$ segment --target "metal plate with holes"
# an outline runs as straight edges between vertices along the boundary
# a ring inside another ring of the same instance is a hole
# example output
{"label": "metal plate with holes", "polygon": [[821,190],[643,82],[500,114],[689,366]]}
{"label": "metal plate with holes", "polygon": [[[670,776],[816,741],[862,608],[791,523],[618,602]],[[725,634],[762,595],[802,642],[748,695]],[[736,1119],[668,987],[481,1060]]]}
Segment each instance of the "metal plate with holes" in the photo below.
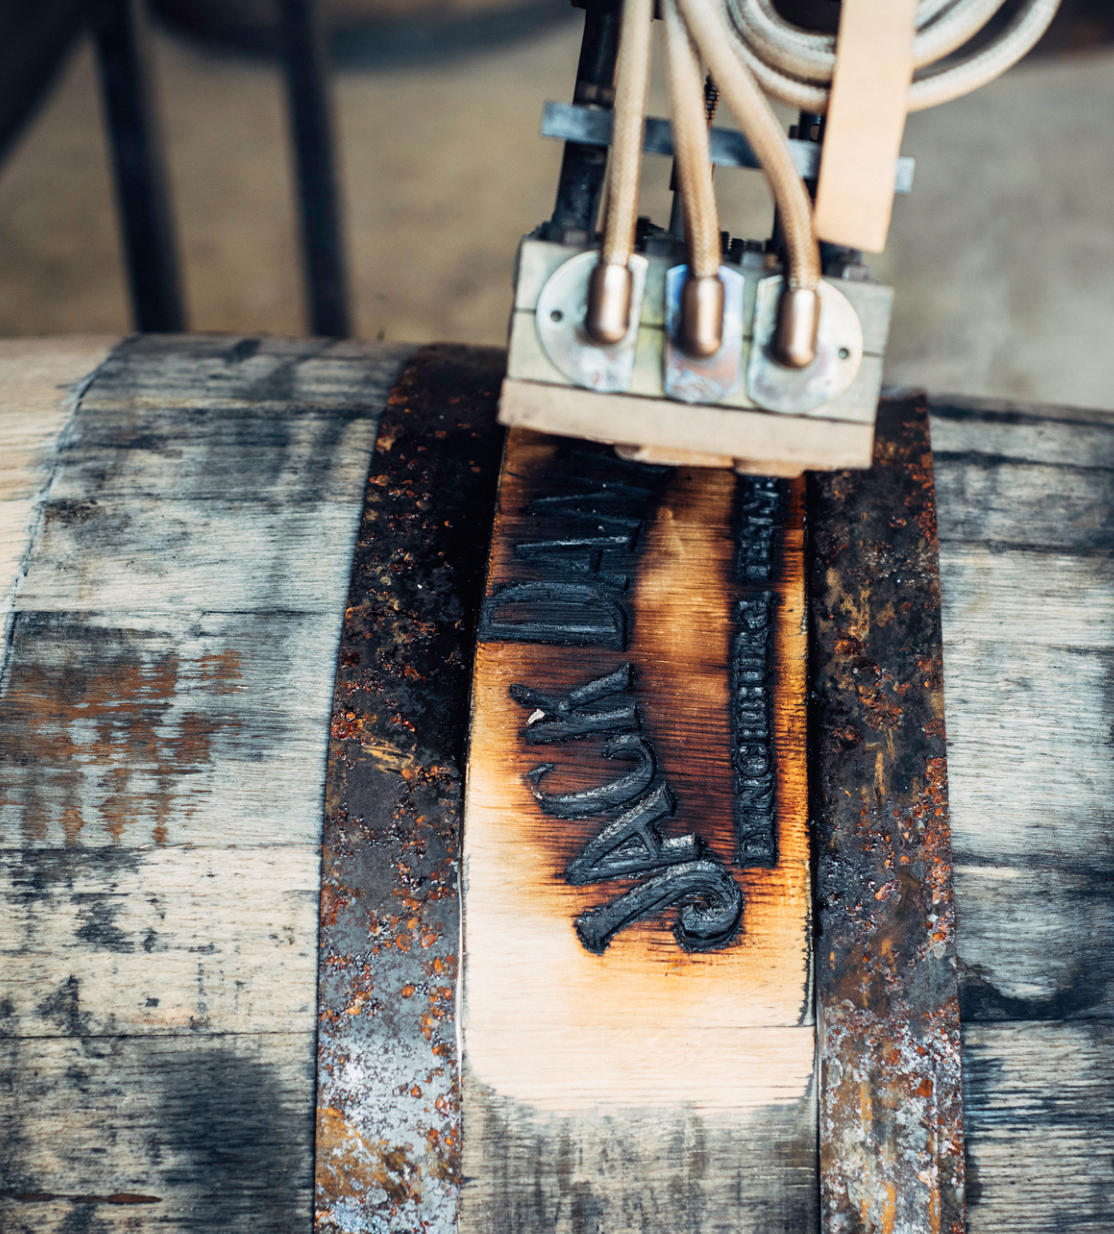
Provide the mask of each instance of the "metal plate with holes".
{"label": "metal plate with holes", "polygon": [[633,278],[630,329],[622,342],[610,347],[599,346],[584,331],[589,277],[600,257],[596,250],[580,252],[557,268],[543,287],[537,302],[536,325],[538,336],[550,360],[565,376],[578,385],[602,392],[622,392],[630,389],[639,323],[648,267],[647,259],[639,255],[632,256],[629,265]]}
{"label": "metal plate with holes", "polygon": [[772,357],[772,344],[776,328],[778,304],[784,279],[778,275],[761,280],[758,288],[753,330],[753,339],[747,376],[747,393],[756,404],[765,410],[800,414],[831,402],[850,387],[859,371],[863,355],[863,330],[856,311],[840,290],[825,279],[819,285],[820,317],[815,360],[807,368],[794,370],[777,363]]}
{"label": "metal plate with holes", "polygon": [[663,388],[669,397],[690,403],[715,403],[731,393],[738,387],[742,378],[743,300],[744,276],[726,266],[720,266],[719,276],[724,286],[724,308],[723,341],[719,351],[705,359],[696,359],[683,352],[674,342],[680,323],[681,296],[688,269],[686,265],[672,267],[666,274],[666,332],[663,362]]}

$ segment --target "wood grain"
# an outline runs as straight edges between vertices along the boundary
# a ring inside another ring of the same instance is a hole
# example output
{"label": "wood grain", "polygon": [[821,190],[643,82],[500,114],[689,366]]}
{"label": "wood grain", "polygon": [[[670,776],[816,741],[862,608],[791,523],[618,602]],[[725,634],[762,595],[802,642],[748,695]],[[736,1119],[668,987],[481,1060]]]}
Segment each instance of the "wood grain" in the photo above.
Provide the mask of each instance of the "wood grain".
{"label": "wood grain", "polygon": [[679,803],[667,832],[697,831],[724,865],[734,862],[730,661],[738,599],[736,478],[729,472],[620,465],[593,449],[513,429],[508,438],[489,573],[489,596],[515,581],[557,578],[520,547],[556,532],[546,504],[578,491],[579,474],[653,489],[630,565],[629,636],[614,647],[541,645],[482,631],[477,655],[465,820],[464,1231],[503,1229],[767,1229],[770,1222],[810,1220],[815,1200],[812,1008],[809,987],[809,882],[803,716],[804,651],[800,485],[794,487],[769,589],[776,594],[774,694],[779,856],[773,869],[746,869],[738,876],[746,898],[741,935],[716,951],[685,951],[658,915],[618,933],[601,956],[589,953],[577,938],[573,918],[625,888],[566,882],[565,869],[601,826],[600,816],[555,818],[538,809],[527,774],[545,758],[555,765],[544,781],[547,794],[583,791],[601,783],[600,743],[592,739],[540,746],[522,739],[530,713],[509,692],[517,682],[557,696],[630,662],[642,731]]}
{"label": "wood grain", "polygon": [[1060,1234],[1109,1230],[1114,1224],[1109,1108],[1114,1054],[1114,910],[1114,851],[1108,819],[1114,776],[1109,754],[1114,676],[1110,551],[1114,509],[1114,417],[1100,412],[951,399],[934,408],[932,425],[939,499],[945,673],[968,1136],[968,1198],[971,1234]]}
{"label": "wood grain", "polygon": [[[78,395],[86,379],[105,358],[118,340],[106,337],[0,340],[0,509],[0,631],[8,625],[14,597],[22,577],[26,556],[41,514],[41,504],[51,480],[58,438],[72,419]],[[0,685],[4,677],[8,639],[0,633]]]}
{"label": "wood grain", "polygon": [[55,1036],[76,1025],[84,1037],[121,1035],[276,1032],[314,1016],[313,982],[320,856],[316,845],[178,848],[115,847],[0,850],[0,937],[4,946],[5,995],[0,1014],[0,1033],[25,1038]]}
{"label": "wood grain", "polygon": [[0,1198],[0,1227],[8,1234],[122,1234],[139,1230],[251,1233],[308,1230],[312,1183],[313,1033],[209,1034],[140,1037],[80,1035],[59,1011],[61,1035],[54,1038],[0,1037],[0,1069],[5,1097],[0,1112],[4,1170]]}
{"label": "wood grain", "polygon": [[971,1234],[1024,1231],[1028,1234],[1102,1234],[1114,1227],[1114,1132],[1110,1117],[1111,1092],[1114,1088],[1114,1025],[1108,1020],[1086,1024],[1040,1023],[998,1025],[972,1024],[965,1031],[966,1110],[970,1132],[969,1202]]}
{"label": "wood grain", "polygon": [[[131,339],[110,354],[78,399],[54,389],[56,433],[16,468],[18,484],[39,502],[2,643],[8,666],[0,696],[0,863],[2,873],[0,1027],[7,1068],[0,1107],[7,1149],[0,1188],[4,1230],[307,1230],[311,1223],[317,921],[323,784],[335,657],[364,485],[380,412],[406,350],[312,341],[170,337]],[[6,404],[0,423],[31,424],[32,410]]]}

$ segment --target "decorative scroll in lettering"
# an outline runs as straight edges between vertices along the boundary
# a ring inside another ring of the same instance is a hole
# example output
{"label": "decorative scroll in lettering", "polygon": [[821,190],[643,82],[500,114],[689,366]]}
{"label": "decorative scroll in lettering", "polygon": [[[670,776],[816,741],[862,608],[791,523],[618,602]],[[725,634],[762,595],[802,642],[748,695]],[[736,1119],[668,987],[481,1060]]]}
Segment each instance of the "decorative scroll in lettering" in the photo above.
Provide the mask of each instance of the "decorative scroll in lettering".
{"label": "decorative scroll in lettering", "polygon": [[511,685],[510,694],[522,707],[531,709],[524,735],[529,744],[557,743],[593,736],[608,738],[600,753],[606,759],[634,758],[635,768],[598,787],[567,794],[548,794],[537,787],[554,766],[543,762],[526,775],[529,786],[545,812],[563,819],[581,819],[616,810],[622,811],[604,825],[566,868],[566,878],[572,885],[588,885],[618,879],[642,879],[634,887],[608,903],[581,913],[573,924],[585,948],[600,955],[619,931],[640,919],[677,906],[674,935],[686,950],[705,951],[727,945],[738,931],[743,907],[743,893],[731,875],[696,834],[664,836],[661,829],[677,808],[669,783],[657,778],[657,761],[652,745],[642,731],[638,704],[606,702],[633,687],[634,667],[625,663],[618,670],[580,686],[558,699],[522,684]]}
{"label": "decorative scroll in lettering", "polygon": [[[773,678],[773,607],[777,598],[768,590],[757,590],[738,603],[738,626],[731,657],[732,724],[735,802],[736,863],[741,867],[772,867],[777,862],[776,775],[772,717],[771,683]],[[743,481],[736,570],[743,585],[770,581],[773,571],[776,536],[784,522],[787,493],[786,481],[767,477],[748,477]]]}

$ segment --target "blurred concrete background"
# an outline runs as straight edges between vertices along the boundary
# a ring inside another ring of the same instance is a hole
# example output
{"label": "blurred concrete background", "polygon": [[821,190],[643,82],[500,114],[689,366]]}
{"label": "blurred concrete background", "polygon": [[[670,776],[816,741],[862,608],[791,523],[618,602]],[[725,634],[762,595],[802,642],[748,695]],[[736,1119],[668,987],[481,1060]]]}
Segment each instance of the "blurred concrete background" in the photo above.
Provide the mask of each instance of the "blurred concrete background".
{"label": "blurred concrete background", "polygon": [[[932,390],[1114,409],[1114,51],[1099,46],[1031,59],[978,94],[909,119],[904,150],[918,160],[914,193],[897,202],[889,249],[873,269],[898,290],[886,379]],[[334,81],[356,331],[365,338],[503,343],[517,238],[551,213],[561,148],[537,137],[542,102],[571,96],[582,19],[576,11],[505,40],[460,36],[459,48],[441,42],[434,56],[408,55],[394,65],[377,56],[341,57]],[[191,329],[301,334],[304,326],[284,99],[277,66],[263,58],[222,52],[160,27],[155,38],[155,73],[167,146]],[[126,330],[129,322],[104,130],[91,50],[82,45],[0,172],[0,336]],[[723,224],[738,236],[767,235],[771,206],[759,173],[721,170],[716,176]],[[642,210],[664,224],[668,217],[668,161],[648,159]],[[657,114],[668,114],[660,80],[651,106]]]}

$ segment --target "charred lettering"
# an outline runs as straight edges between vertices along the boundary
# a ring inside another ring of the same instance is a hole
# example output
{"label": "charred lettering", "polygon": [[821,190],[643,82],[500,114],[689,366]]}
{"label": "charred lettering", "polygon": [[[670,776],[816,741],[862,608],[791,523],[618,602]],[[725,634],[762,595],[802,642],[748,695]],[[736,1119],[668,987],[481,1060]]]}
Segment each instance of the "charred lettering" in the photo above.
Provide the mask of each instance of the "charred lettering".
{"label": "charred lettering", "polygon": [[[731,660],[731,691],[735,808],[736,860],[740,867],[771,867],[777,863],[777,812],[774,743],[772,727],[773,633],[773,593],[757,589],[738,604],[738,620]],[[747,477],[742,480],[736,562],[739,581],[748,588],[770,581],[774,572],[776,547],[786,514],[788,491],[786,481],[769,477]]]}
{"label": "charred lettering", "polygon": [[784,522],[788,488],[786,481],[771,477],[742,477],[741,482],[741,499],[739,503],[739,528],[737,558],[738,575],[744,583],[761,583],[770,581],[773,572],[776,535]]}
{"label": "charred lettering", "polygon": [[557,490],[532,499],[525,511],[540,534],[516,541],[512,555],[527,577],[515,578],[488,594],[481,609],[478,631],[479,641],[506,641],[626,649],[629,631],[628,591],[643,526],[667,469],[626,463],[607,453],[567,449],[554,455],[554,484]]}
{"label": "charred lettering", "polygon": [[528,786],[544,812],[560,819],[583,819],[614,813],[566,868],[566,879],[575,886],[624,879],[642,880],[618,897],[579,916],[573,925],[583,946],[600,955],[619,931],[635,922],[674,907],[678,909],[673,934],[684,949],[702,951],[727,945],[739,930],[744,896],[734,879],[696,834],[664,835],[662,828],[675,813],[676,801],[669,784],[661,777],[654,749],[643,732],[637,703],[616,698],[633,687],[634,667],[626,663],[612,673],[589,681],[559,697],[519,683],[509,687],[512,699],[531,711],[523,734],[531,744],[557,744],[590,736],[606,738],[600,752],[605,760],[634,759],[633,769],[591,788],[563,794],[544,792],[540,783],[555,768],[553,763],[541,763],[525,775]]}
{"label": "charred lettering", "polygon": [[777,859],[776,792],[771,688],[772,666],[772,615],[774,596],[766,590],[738,603],[738,620],[731,665],[731,684],[736,860],[740,867],[774,865]]}
{"label": "charred lettering", "polygon": [[626,649],[627,614],[624,606],[601,585],[547,581],[512,583],[495,590],[482,605],[477,637],[482,641],[510,641]]}

